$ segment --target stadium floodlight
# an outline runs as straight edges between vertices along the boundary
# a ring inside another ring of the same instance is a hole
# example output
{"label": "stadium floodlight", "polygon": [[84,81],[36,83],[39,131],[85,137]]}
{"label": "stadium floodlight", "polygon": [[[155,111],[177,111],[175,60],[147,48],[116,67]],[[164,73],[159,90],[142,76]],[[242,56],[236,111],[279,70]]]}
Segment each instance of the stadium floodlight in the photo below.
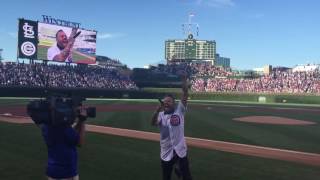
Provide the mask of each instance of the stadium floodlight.
{"label": "stadium floodlight", "polygon": [[0,48],[0,60],[2,60],[2,54],[3,50],[4,49]]}
{"label": "stadium floodlight", "polygon": [[197,37],[199,34],[199,24],[197,23],[192,23],[192,19],[195,15],[194,13],[190,13],[188,17],[188,21],[187,23],[183,23],[182,26],[183,30],[183,34],[187,35],[189,38],[191,34],[192,35],[191,37],[195,34]]}

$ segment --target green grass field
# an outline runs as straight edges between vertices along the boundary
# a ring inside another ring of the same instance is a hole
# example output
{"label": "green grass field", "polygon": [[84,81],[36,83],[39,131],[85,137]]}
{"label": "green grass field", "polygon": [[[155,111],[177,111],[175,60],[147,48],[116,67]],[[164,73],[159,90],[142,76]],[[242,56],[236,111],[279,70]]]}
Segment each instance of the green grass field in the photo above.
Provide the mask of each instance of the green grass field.
{"label": "green grass field", "polygon": [[[187,136],[247,144],[302,151],[320,153],[320,144],[318,143],[320,135],[320,112],[312,112],[318,108],[301,106],[292,106],[288,105],[284,106],[274,105],[239,104],[223,103],[204,103],[200,104],[198,103],[189,103],[188,110],[186,117],[185,135]],[[150,118],[154,112],[141,109],[142,110],[117,112],[99,112],[96,118],[87,122],[91,124],[102,125],[115,127],[147,131],[158,132],[158,128],[150,126]],[[259,124],[239,122],[232,120],[233,118],[252,115],[277,116],[310,121],[318,123],[310,126],[299,126],[277,125]],[[96,104],[106,103],[109,107],[128,104],[156,106],[156,102],[113,101],[103,102],[105,101],[96,101],[89,104]],[[301,112],[297,110],[306,109],[312,111]],[[295,108],[293,109],[285,109],[287,108]]]}
{"label": "green grass field", "polygon": [[[272,147],[310,152],[320,153],[320,147],[319,142],[320,138],[319,113],[316,107],[291,105],[282,106],[275,104],[264,105],[237,103],[194,102],[189,104],[186,116],[186,136],[198,137],[210,139]],[[92,133],[87,133],[85,146],[79,149],[80,162],[79,167],[81,180],[98,179],[112,179],[116,180],[139,179],[161,179],[159,155],[159,143],[149,141]],[[207,180],[217,179],[230,180],[301,180],[315,180],[320,178],[320,167],[315,167],[289,162],[246,156],[235,154],[189,147],[190,166],[194,179]],[[45,179],[44,175],[46,159],[46,149],[39,130],[35,125],[23,125],[0,122],[0,179],[12,180],[33,179]],[[132,111],[127,110],[114,112],[98,112],[97,118],[89,120],[87,123],[147,131],[158,132],[157,128],[150,126],[150,119],[152,112],[150,107],[148,111],[143,109]],[[316,122],[316,125],[308,126],[294,126],[253,124],[233,121],[232,118],[250,115],[272,115]],[[112,101],[87,101],[86,104],[101,106],[106,105],[112,107],[123,105],[144,105],[155,106],[157,101],[126,101],[114,100]],[[25,105],[29,100],[7,100],[1,99],[0,107]]]}

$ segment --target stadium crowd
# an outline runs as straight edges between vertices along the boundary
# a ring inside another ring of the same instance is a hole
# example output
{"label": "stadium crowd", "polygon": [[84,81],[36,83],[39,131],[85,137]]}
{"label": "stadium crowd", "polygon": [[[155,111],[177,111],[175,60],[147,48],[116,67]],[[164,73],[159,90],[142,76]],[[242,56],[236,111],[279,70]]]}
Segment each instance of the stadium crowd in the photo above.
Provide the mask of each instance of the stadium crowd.
{"label": "stadium crowd", "polygon": [[26,86],[31,87],[72,88],[93,88],[116,89],[138,89],[134,82],[130,80],[129,76],[123,75],[121,74],[119,69],[115,68],[112,69],[108,68],[104,68],[97,66],[83,66],[79,65],[75,66],[71,65],[58,65],[52,64],[48,65],[41,63],[30,64],[18,63],[0,63],[0,86]]}
{"label": "stadium crowd", "polygon": [[[268,75],[262,75],[256,78],[235,78],[231,71],[224,70],[223,68],[214,66],[209,64],[203,64],[192,63],[188,64],[179,64],[161,65],[152,68],[152,72],[157,73],[165,73],[173,75],[178,75],[179,70],[186,70],[190,76],[191,82],[191,90],[197,92],[240,92],[273,93],[320,93],[320,71],[317,69],[312,71],[298,72],[293,72],[289,69],[281,70],[274,70]],[[115,89],[138,89],[135,83],[130,78],[128,73],[121,73],[121,66],[105,66],[63,65],[36,63],[32,64],[16,63],[0,63],[0,86],[19,86],[65,88],[92,88]]]}
{"label": "stadium crowd", "polygon": [[187,71],[190,76],[195,77],[226,77],[231,75],[233,74],[229,71],[227,71],[221,67],[219,67],[212,65],[208,63],[181,63],[179,64],[174,64],[166,65],[162,64],[157,67],[153,67],[153,71],[158,73],[161,72],[167,73],[175,75],[181,70],[183,70]]}
{"label": "stadium crowd", "polygon": [[197,92],[244,92],[267,93],[320,93],[320,71],[317,69],[312,71],[296,72],[292,72],[292,69],[288,68],[281,68],[283,69],[276,68],[268,75],[262,75],[249,78],[238,77],[229,70],[209,64],[199,63],[176,63],[178,64],[163,65],[163,64],[153,68],[153,72],[157,73],[162,72],[174,75],[178,75],[179,70],[187,70],[190,76],[191,82],[191,90]]}
{"label": "stadium crowd", "polygon": [[238,92],[277,93],[320,93],[320,74],[319,69],[311,72],[302,72],[280,71],[274,71],[268,75],[264,75],[260,77],[251,79],[245,78],[238,79],[232,78],[226,77],[228,76],[217,78],[194,78],[191,83],[192,85],[192,90],[198,92]]}

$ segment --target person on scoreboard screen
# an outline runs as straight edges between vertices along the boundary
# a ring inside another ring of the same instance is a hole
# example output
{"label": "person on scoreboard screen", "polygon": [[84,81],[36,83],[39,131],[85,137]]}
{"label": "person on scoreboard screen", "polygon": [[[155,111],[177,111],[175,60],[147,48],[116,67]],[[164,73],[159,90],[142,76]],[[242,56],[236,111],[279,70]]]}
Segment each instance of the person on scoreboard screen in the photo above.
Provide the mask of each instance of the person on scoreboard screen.
{"label": "person on scoreboard screen", "polygon": [[65,32],[61,29],[57,31],[56,36],[56,42],[53,46],[48,49],[47,55],[47,59],[61,62],[72,62],[72,50],[76,37],[80,34],[80,30],[77,34],[77,28],[73,28],[69,37],[69,39],[67,36]]}

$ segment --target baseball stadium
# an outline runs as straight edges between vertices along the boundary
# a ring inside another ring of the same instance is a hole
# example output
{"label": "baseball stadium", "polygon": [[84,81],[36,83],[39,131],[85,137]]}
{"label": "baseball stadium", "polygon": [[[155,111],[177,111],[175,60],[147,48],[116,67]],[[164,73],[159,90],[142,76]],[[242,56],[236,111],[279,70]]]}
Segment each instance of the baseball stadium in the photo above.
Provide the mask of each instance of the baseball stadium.
{"label": "baseball stadium", "polygon": [[[179,101],[183,93],[180,75],[183,71],[187,75],[188,103],[185,118],[184,134],[188,148],[189,165],[193,179],[204,180],[222,179],[227,180],[317,180],[320,176],[320,72],[319,65],[310,65],[289,68],[269,66],[262,71],[239,72],[231,70],[229,58],[223,58],[216,54],[216,41],[196,40],[190,32],[186,40],[164,40],[166,63],[143,68],[129,68],[119,60],[102,55],[95,55],[95,41],[88,41],[89,36],[94,38],[96,31],[82,31],[77,42],[84,51],[79,53],[79,47],[74,47],[72,53],[80,55],[79,60],[71,63],[46,61],[46,50],[55,43],[55,33],[58,27],[54,27],[54,31],[50,29],[41,32],[51,32],[49,40],[41,39],[40,44],[35,45],[37,52],[32,53],[40,58],[31,58],[29,63],[14,61],[0,63],[0,178],[6,180],[45,179],[45,170],[47,159],[47,148],[41,136],[41,131],[28,112],[27,107],[31,101],[38,101],[57,94],[61,96],[75,96],[84,98],[83,107],[96,107],[96,116],[85,120],[86,132],[84,145],[78,149],[79,161],[79,173],[82,180],[91,179],[136,180],[161,180],[159,139],[160,141],[160,128],[151,125],[151,119],[161,100],[166,94],[171,94]],[[19,58],[32,55],[17,50]],[[23,46],[22,40],[19,33],[19,45]],[[20,47],[27,52],[31,47]],[[172,179],[180,179],[173,173]],[[19,31],[29,29],[20,27]],[[42,37],[39,30],[37,34]]]}

